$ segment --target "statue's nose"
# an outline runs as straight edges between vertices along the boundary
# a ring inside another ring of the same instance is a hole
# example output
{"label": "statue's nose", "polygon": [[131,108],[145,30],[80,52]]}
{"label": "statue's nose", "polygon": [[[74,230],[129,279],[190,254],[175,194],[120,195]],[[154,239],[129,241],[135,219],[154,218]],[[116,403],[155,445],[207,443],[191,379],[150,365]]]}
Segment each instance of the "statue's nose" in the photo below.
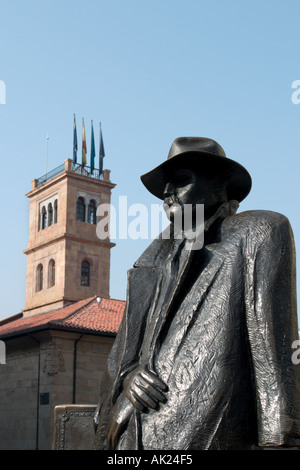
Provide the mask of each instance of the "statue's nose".
{"label": "statue's nose", "polygon": [[164,198],[169,197],[174,194],[175,189],[174,185],[170,182],[168,182],[165,186],[164,190],[163,195]]}

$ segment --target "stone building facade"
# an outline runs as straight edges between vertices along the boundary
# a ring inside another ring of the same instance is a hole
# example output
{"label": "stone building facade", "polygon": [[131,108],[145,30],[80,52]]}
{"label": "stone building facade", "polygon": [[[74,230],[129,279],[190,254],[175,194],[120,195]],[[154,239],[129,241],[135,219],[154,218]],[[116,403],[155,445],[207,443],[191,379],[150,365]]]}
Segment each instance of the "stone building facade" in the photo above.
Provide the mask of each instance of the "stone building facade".
{"label": "stone building facade", "polygon": [[55,406],[67,404],[82,404],[95,405],[98,401],[99,388],[106,361],[119,327],[125,308],[125,301],[110,299],[109,294],[110,268],[110,250],[114,246],[110,241],[108,228],[108,238],[100,240],[97,235],[96,226],[98,221],[97,206],[110,204],[111,191],[115,186],[110,180],[110,170],[105,170],[100,174],[83,165],[76,165],[68,158],[63,165],[41,178],[32,180],[31,191],[26,194],[29,199],[29,233],[27,250],[27,270],[25,306],[22,312],[0,322],[0,344],[5,346],[5,360],[0,360],[0,450],[47,450],[52,448]]}
{"label": "stone building facade", "polygon": [[99,397],[99,388],[106,361],[122,318],[125,306],[125,301],[93,297],[72,304],[64,308],[31,316],[18,316],[0,322],[0,337],[6,346],[6,364],[0,364],[0,450],[50,450],[52,445],[55,406],[65,404],[97,404]]}

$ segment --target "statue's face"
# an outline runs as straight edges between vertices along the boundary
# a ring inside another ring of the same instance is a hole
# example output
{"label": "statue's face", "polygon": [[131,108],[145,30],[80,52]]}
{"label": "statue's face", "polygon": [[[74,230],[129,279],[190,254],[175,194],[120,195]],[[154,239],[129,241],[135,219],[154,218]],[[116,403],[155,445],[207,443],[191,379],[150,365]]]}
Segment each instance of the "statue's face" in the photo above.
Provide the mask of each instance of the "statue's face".
{"label": "statue's face", "polygon": [[215,182],[209,178],[204,174],[202,175],[199,173],[189,169],[176,169],[170,176],[164,190],[164,206],[167,216],[172,223],[175,217],[178,212],[182,213],[185,204],[192,204],[194,212],[197,204],[204,204],[204,210],[205,218],[209,217],[215,210],[217,202],[216,197],[216,191]]}

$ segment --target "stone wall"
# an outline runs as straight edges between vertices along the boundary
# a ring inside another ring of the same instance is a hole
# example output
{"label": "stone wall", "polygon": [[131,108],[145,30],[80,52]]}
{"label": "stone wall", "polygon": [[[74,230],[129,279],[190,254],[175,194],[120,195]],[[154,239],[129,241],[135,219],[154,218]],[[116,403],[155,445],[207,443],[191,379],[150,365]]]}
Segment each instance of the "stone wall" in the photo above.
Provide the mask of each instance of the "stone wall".
{"label": "stone wall", "polygon": [[6,364],[0,364],[0,450],[31,450],[35,449],[44,450],[51,449],[54,418],[54,407],[58,405],[75,403],[80,404],[94,404],[98,403],[99,388],[106,361],[113,342],[114,338],[95,335],[85,335],[63,331],[45,330],[47,331],[22,336],[18,338],[6,340]]}

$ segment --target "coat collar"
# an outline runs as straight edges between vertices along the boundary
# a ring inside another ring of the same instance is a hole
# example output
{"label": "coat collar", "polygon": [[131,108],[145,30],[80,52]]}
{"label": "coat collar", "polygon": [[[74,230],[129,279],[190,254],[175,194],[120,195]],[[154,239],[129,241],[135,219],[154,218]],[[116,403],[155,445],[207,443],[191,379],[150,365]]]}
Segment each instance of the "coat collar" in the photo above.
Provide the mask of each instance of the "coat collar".
{"label": "coat collar", "polygon": [[[169,225],[150,245],[142,254],[134,264],[134,267],[140,267],[155,268],[161,266],[164,261],[172,249],[177,240],[174,241],[174,236],[172,236],[171,226]],[[238,201],[234,200],[226,202],[220,206],[213,216],[210,217],[204,224],[204,235],[205,239],[209,239],[211,234],[218,223],[222,223],[224,219],[235,214],[239,206]],[[195,241],[200,239],[201,235],[201,229],[203,232],[203,224],[195,231],[195,237],[188,240],[189,248],[193,250],[192,246]]]}

